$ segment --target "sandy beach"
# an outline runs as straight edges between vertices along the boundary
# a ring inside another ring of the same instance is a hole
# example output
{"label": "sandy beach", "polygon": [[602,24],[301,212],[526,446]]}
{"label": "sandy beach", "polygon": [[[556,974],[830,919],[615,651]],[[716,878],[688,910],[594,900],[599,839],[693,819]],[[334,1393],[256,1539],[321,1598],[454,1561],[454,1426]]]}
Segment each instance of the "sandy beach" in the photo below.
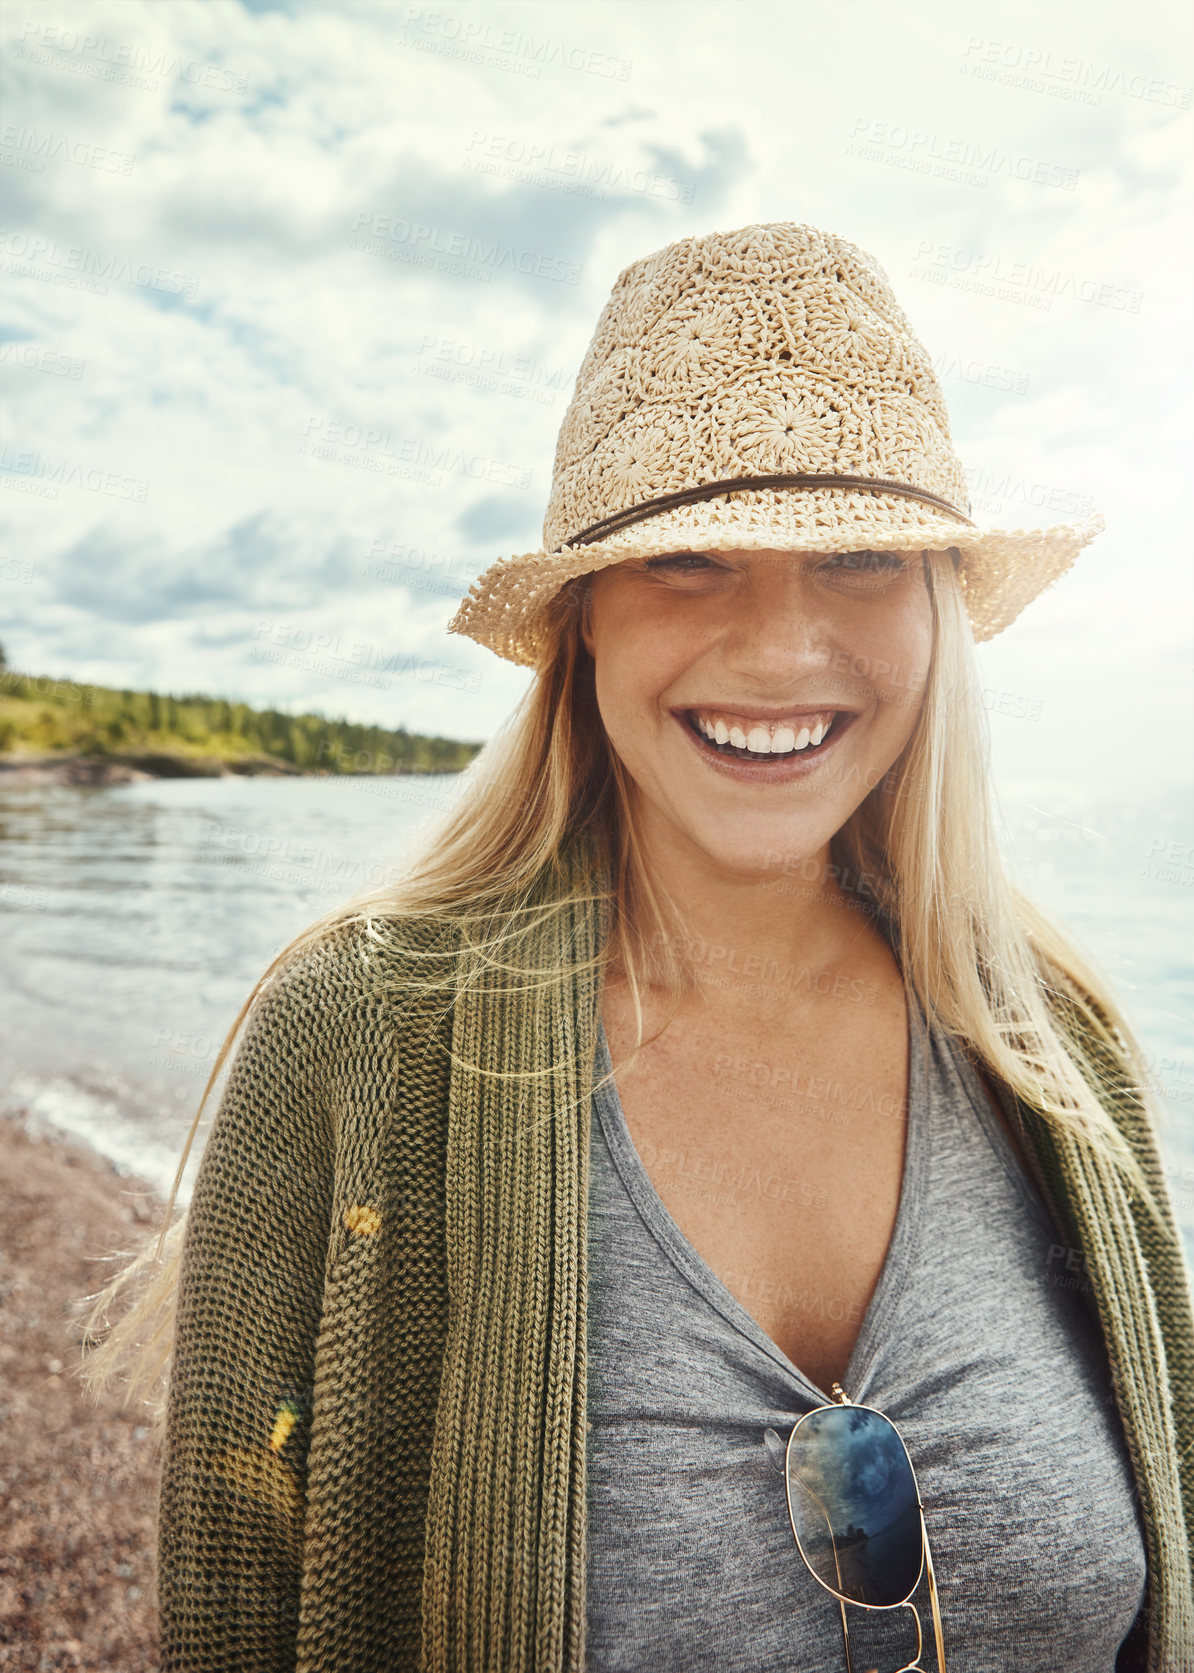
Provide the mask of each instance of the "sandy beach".
{"label": "sandy beach", "polygon": [[153,1571],[158,1456],[148,1428],[136,1410],[121,1411],[118,1392],[94,1405],[74,1370],[82,1361],[81,1328],[72,1317],[76,1299],[98,1289],[115,1268],[103,1257],[133,1248],[160,1219],[162,1203],[143,1182],[118,1174],[104,1158],[77,1141],[28,1119],[20,1109],[0,1112],[0,1496],[6,1525],[0,1549],[0,1668],[30,1673],[84,1668],[90,1673],[154,1673],[158,1666]]}

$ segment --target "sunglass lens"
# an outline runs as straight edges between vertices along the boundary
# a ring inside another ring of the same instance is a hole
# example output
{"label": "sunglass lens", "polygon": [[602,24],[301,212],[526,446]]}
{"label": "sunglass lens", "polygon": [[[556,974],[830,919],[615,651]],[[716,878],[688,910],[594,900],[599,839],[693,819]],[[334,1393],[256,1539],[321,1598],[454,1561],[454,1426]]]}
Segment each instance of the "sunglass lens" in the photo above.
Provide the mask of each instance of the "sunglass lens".
{"label": "sunglass lens", "polygon": [[919,1581],[923,1557],[922,1527],[915,1478],[903,1442],[889,1419],[864,1407],[840,1406],[813,1412],[797,1425],[787,1451],[787,1492],[794,1530],[804,1559],[817,1578],[850,1601],[883,1608],[908,1600]]}

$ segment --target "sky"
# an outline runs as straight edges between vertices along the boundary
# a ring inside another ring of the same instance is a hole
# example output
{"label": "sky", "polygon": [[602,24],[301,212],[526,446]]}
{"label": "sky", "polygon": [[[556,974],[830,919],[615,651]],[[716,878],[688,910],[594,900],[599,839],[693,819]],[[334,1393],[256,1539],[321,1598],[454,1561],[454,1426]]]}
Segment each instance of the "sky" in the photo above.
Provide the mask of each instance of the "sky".
{"label": "sky", "polygon": [[531,677],[445,627],[468,583],[494,559],[539,548],[557,433],[596,320],[621,268],[679,237],[791,219],[834,231],[877,257],[937,367],[978,519],[1022,529],[1103,511],[1109,527],[1011,629],[978,649],[996,773],[1007,783],[1188,785],[1191,727],[1189,476],[1193,11],[1167,0],[1103,3],[823,0],[421,6],[372,0],[10,0],[3,12],[3,117],[0,121],[0,376],[0,637],[13,667],[84,681],[214,695],[481,740],[493,733]]}

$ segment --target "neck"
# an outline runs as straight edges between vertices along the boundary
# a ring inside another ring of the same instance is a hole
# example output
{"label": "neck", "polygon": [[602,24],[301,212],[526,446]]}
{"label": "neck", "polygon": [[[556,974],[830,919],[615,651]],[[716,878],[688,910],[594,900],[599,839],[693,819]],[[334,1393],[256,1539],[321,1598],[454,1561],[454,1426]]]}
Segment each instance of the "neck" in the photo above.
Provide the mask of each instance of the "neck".
{"label": "neck", "polygon": [[[829,845],[780,870],[733,872],[679,834],[640,820],[638,830],[640,863],[652,890],[665,906],[670,902],[679,918],[672,949],[678,954],[687,987],[716,1001],[719,1014],[751,1016],[757,1023],[769,1017],[791,1016],[802,994],[822,993],[846,972],[891,961],[890,951],[870,916],[859,909],[858,899],[842,889],[831,865]],[[655,946],[653,923],[646,938]]]}

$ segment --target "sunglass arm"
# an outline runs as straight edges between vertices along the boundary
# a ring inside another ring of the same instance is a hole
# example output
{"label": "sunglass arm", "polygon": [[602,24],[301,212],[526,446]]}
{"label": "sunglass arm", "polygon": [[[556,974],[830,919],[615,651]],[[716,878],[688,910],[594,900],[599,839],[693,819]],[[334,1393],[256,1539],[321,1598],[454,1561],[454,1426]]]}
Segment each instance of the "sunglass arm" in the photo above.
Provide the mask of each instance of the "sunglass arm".
{"label": "sunglass arm", "polygon": [[855,1673],[851,1652],[845,1602],[839,1597],[839,1606],[841,1617],[846,1668],[846,1673]]}
{"label": "sunglass arm", "polygon": [[941,1618],[934,1566],[932,1560],[930,1545],[922,1511],[922,1531],[925,1562],[933,1621],[938,1673],[946,1673]]}

